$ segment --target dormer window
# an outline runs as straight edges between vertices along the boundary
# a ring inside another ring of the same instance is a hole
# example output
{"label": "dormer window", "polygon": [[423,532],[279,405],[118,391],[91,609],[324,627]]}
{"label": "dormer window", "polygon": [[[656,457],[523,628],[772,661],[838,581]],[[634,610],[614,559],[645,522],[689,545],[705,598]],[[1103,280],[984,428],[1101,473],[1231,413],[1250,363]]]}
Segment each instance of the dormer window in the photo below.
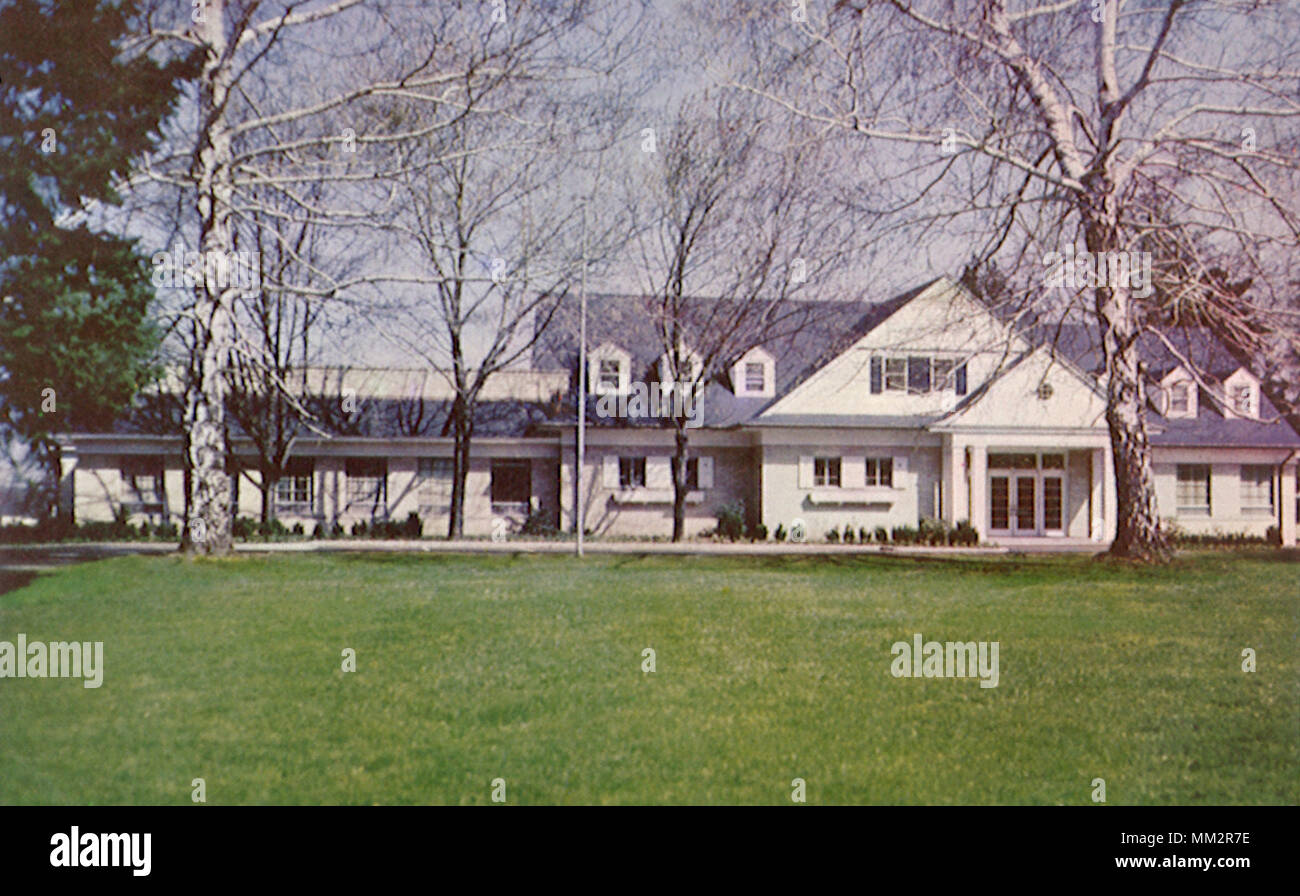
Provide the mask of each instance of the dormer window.
{"label": "dormer window", "polygon": [[1234,413],[1248,417],[1253,415],[1252,388],[1247,384],[1239,384],[1232,387],[1230,393],[1230,402]]}
{"label": "dormer window", "polygon": [[1198,390],[1189,373],[1185,368],[1177,367],[1166,375],[1159,383],[1160,387],[1156,394],[1159,404],[1157,408],[1164,416],[1171,418],[1195,418],[1198,414]]}
{"label": "dormer window", "polygon": [[741,357],[732,368],[732,383],[736,395],[744,396],[770,397],[774,395],[775,383],[775,360],[769,353],[760,348],[754,348]]}
{"label": "dormer window", "polygon": [[1169,409],[1171,414],[1184,415],[1188,413],[1190,408],[1190,388],[1187,382],[1179,382],[1172,385],[1169,392]]}
{"label": "dormer window", "polygon": [[1242,367],[1223,380],[1221,394],[1226,416],[1250,419],[1256,419],[1260,412],[1259,382],[1250,371]]}
{"label": "dormer window", "polygon": [[629,388],[631,357],[628,353],[612,343],[605,343],[595,349],[588,356],[588,388],[591,394],[622,394],[627,392]]}
{"label": "dormer window", "polygon": [[597,380],[596,382],[597,392],[618,391],[621,380],[621,362],[616,359],[599,359]]}

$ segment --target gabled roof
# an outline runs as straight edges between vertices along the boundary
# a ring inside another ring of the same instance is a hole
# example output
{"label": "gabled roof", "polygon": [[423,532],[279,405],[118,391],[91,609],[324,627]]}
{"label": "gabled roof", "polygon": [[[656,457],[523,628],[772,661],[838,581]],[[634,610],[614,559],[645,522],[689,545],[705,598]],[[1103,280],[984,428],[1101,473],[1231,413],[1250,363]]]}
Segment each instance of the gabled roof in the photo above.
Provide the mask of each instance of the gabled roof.
{"label": "gabled roof", "polygon": [[811,357],[806,365],[799,369],[783,384],[779,375],[776,395],[767,404],[773,403],[800,385],[832,360],[845,352],[864,336],[869,333],[907,304],[944,279],[940,277],[879,303],[858,307],[863,311],[850,325],[838,331],[822,346],[820,351]]}
{"label": "gabled roof", "polygon": [[[937,429],[966,426],[996,426],[1032,428],[1076,428],[1095,429],[1104,425],[1105,396],[1094,378],[1081,371],[1071,362],[1054,354],[1044,346],[1038,346],[1022,353],[1003,369],[960,401],[953,410],[935,423]],[[1035,399],[1035,389],[1044,384],[1051,386],[1052,392]]]}
{"label": "gabled roof", "polygon": [[[775,358],[775,397],[737,396],[731,389],[728,376],[731,360],[703,387],[703,423],[710,428],[730,427],[751,421],[755,416],[907,301],[924,290],[929,284],[875,306],[858,301],[790,301],[785,312],[797,315],[797,325],[782,325],[783,334],[758,344]],[[597,295],[588,297],[587,338],[589,347],[612,342],[632,355],[631,380],[652,381],[657,378],[656,364],[663,351],[661,338],[643,295]],[[578,380],[579,301],[570,295],[561,301],[549,323],[538,335],[532,358],[535,370],[569,370],[571,378],[566,406],[554,423],[571,423]],[[595,426],[664,425],[659,418],[609,420],[594,415],[594,397],[589,397],[588,419]],[[714,300],[695,299],[702,303]]]}
{"label": "gabled roof", "polygon": [[[1182,327],[1171,330],[1163,334],[1177,354],[1157,335],[1149,332],[1141,335],[1137,342],[1139,357],[1153,380],[1158,381],[1171,371],[1182,364],[1179,355],[1191,362],[1201,373],[1213,379],[1220,380],[1230,375],[1242,366],[1215,337],[1203,328]],[[1047,345],[1063,356],[1069,358],[1082,369],[1096,376],[1104,373],[1104,361],[1099,332],[1094,324],[1068,323],[1040,323],[1024,328],[1023,333],[1032,343]]]}
{"label": "gabled roof", "polygon": [[[896,354],[916,351],[925,354],[932,351],[968,354],[981,351],[991,337],[1012,352],[1012,358],[1032,348],[963,286],[944,275],[873,306],[859,327],[836,338],[783,394],[778,394],[756,423],[760,425],[821,425],[813,420],[838,420],[845,426],[898,426],[925,427],[947,413],[938,406],[884,409],[864,406],[856,386],[865,394],[868,357],[881,353]],[[904,309],[922,300],[927,303],[905,315]],[[939,314],[931,317],[931,307]]]}
{"label": "gabled roof", "polygon": [[[1300,447],[1300,437],[1261,391],[1258,419],[1226,418],[1217,405],[1219,399],[1198,402],[1196,418],[1167,418],[1153,408],[1148,409],[1152,445],[1161,446],[1200,447]],[[1203,328],[1182,327],[1163,334],[1173,348],[1155,334],[1145,333],[1137,341],[1139,356],[1153,382],[1157,383],[1182,363],[1180,355],[1190,361],[1203,376],[1220,382],[1244,366],[1211,334]],[[1099,335],[1095,326],[1070,323],[1061,325],[1038,325],[1026,334],[1094,376],[1101,376],[1105,371]]]}

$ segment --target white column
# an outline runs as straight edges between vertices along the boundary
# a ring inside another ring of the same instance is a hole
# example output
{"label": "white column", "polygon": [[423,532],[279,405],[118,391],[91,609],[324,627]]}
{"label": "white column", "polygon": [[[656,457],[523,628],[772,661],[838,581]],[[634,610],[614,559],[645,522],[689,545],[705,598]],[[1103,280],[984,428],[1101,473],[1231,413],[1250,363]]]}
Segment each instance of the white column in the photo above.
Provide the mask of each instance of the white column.
{"label": "white column", "polygon": [[1283,546],[1291,546],[1297,542],[1297,528],[1296,509],[1298,464],[1294,461],[1281,467],[1279,498],[1280,524],[1281,538]]}
{"label": "white column", "polygon": [[1104,538],[1104,478],[1105,460],[1102,455],[1107,453],[1106,449],[1100,448],[1091,450],[1090,479],[1091,490],[1090,499],[1090,519],[1089,536],[1092,541],[1101,542]]}
{"label": "white column", "polygon": [[59,512],[67,520],[71,522],[77,521],[76,504],[77,500],[76,479],[76,472],[78,464],[78,455],[75,446],[69,444],[61,445],[59,456],[60,469],[59,488]]}
{"label": "white column", "polygon": [[[166,505],[162,517],[162,521],[173,521],[183,525],[185,500],[184,475],[184,470],[179,468],[171,468],[164,466],[164,477],[163,486]],[[232,515],[238,515],[238,508],[232,508]]]}
{"label": "white column", "polygon": [[988,539],[987,480],[987,448],[983,445],[970,445],[969,507],[971,524],[979,534],[982,541]]}
{"label": "white column", "polygon": [[574,475],[576,466],[573,445],[561,444],[561,458],[559,466],[559,524],[562,531],[569,532],[574,532],[576,527],[576,497]]}
{"label": "white column", "polygon": [[1117,493],[1113,454],[1109,448],[1103,449],[1103,489],[1104,499],[1103,522],[1103,541],[1108,544],[1115,539],[1117,528]]}
{"label": "white column", "polygon": [[941,449],[942,517],[949,523],[955,525],[959,520],[967,518],[969,511],[969,499],[967,491],[965,461],[965,443],[950,435],[944,435]]}

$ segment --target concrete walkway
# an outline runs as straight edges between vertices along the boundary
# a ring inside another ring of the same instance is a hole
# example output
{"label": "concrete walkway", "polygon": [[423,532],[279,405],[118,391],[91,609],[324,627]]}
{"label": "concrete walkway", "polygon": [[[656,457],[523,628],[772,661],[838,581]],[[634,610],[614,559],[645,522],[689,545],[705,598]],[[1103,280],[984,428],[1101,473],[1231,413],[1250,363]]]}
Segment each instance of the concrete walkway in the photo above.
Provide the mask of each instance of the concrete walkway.
{"label": "concrete walkway", "polygon": [[[799,556],[862,556],[876,554],[942,557],[1007,554],[1024,549],[993,545],[968,548],[895,547],[875,545],[686,542],[590,541],[583,547],[589,555]],[[283,542],[237,542],[234,549],[241,554],[332,552],[366,553],[573,554],[576,548],[572,541],[523,540],[395,540],[339,539]],[[0,595],[25,586],[39,575],[60,566],[133,554],[162,555],[177,553],[176,544],[156,542],[107,542],[16,545],[0,545]],[[1092,544],[1055,547],[1060,550],[1095,552],[1098,548]]]}
{"label": "concrete walkway", "polygon": [[[990,544],[973,547],[894,546],[869,544],[708,542],[587,541],[583,550],[589,554],[635,555],[640,554],[732,556],[868,555],[873,554],[925,556],[997,555],[1013,553],[1098,553],[1102,547],[1089,542],[1044,546],[1028,543],[1012,545]],[[488,540],[340,540],[326,541],[266,543],[242,543],[236,546],[239,552],[367,551],[378,552],[574,554],[576,545],[572,541],[511,539],[495,542]]]}
{"label": "concrete walkway", "polygon": [[[988,544],[972,547],[893,546],[871,544],[708,542],[588,541],[583,548],[587,554],[646,555],[770,556],[863,555],[876,554],[941,557],[1022,553],[1097,553],[1103,548],[1093,542],[1057,540],[1025,540],[1012,544]],[[498,542],[485,539],[444,540],[438,539],[404,540],[338,539],[276,542],[236,542],[237,553],[292,553],[315,552],[551,554],[574,554],[574,541],[509,539]],[[36,572],[58,566],[131,554],[167,554],[176,552],[176,544],[157,542],[109,542],[18,545],[0,545],[0,570]]]}

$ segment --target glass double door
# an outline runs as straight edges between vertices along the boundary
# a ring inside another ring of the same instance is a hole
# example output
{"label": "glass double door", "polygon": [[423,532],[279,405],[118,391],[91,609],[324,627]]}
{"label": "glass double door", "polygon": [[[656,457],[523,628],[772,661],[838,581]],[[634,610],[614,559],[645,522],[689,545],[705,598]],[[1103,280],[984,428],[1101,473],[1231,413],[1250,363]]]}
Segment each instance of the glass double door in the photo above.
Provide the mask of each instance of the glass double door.
{"label": "glass double door", "polygon": [[993,472],[989,478],[990,514],[989,529],[993,534],[1026,536],[1063,534],[1063,476],[1057,473],[1035,471],[1031,472]]}

